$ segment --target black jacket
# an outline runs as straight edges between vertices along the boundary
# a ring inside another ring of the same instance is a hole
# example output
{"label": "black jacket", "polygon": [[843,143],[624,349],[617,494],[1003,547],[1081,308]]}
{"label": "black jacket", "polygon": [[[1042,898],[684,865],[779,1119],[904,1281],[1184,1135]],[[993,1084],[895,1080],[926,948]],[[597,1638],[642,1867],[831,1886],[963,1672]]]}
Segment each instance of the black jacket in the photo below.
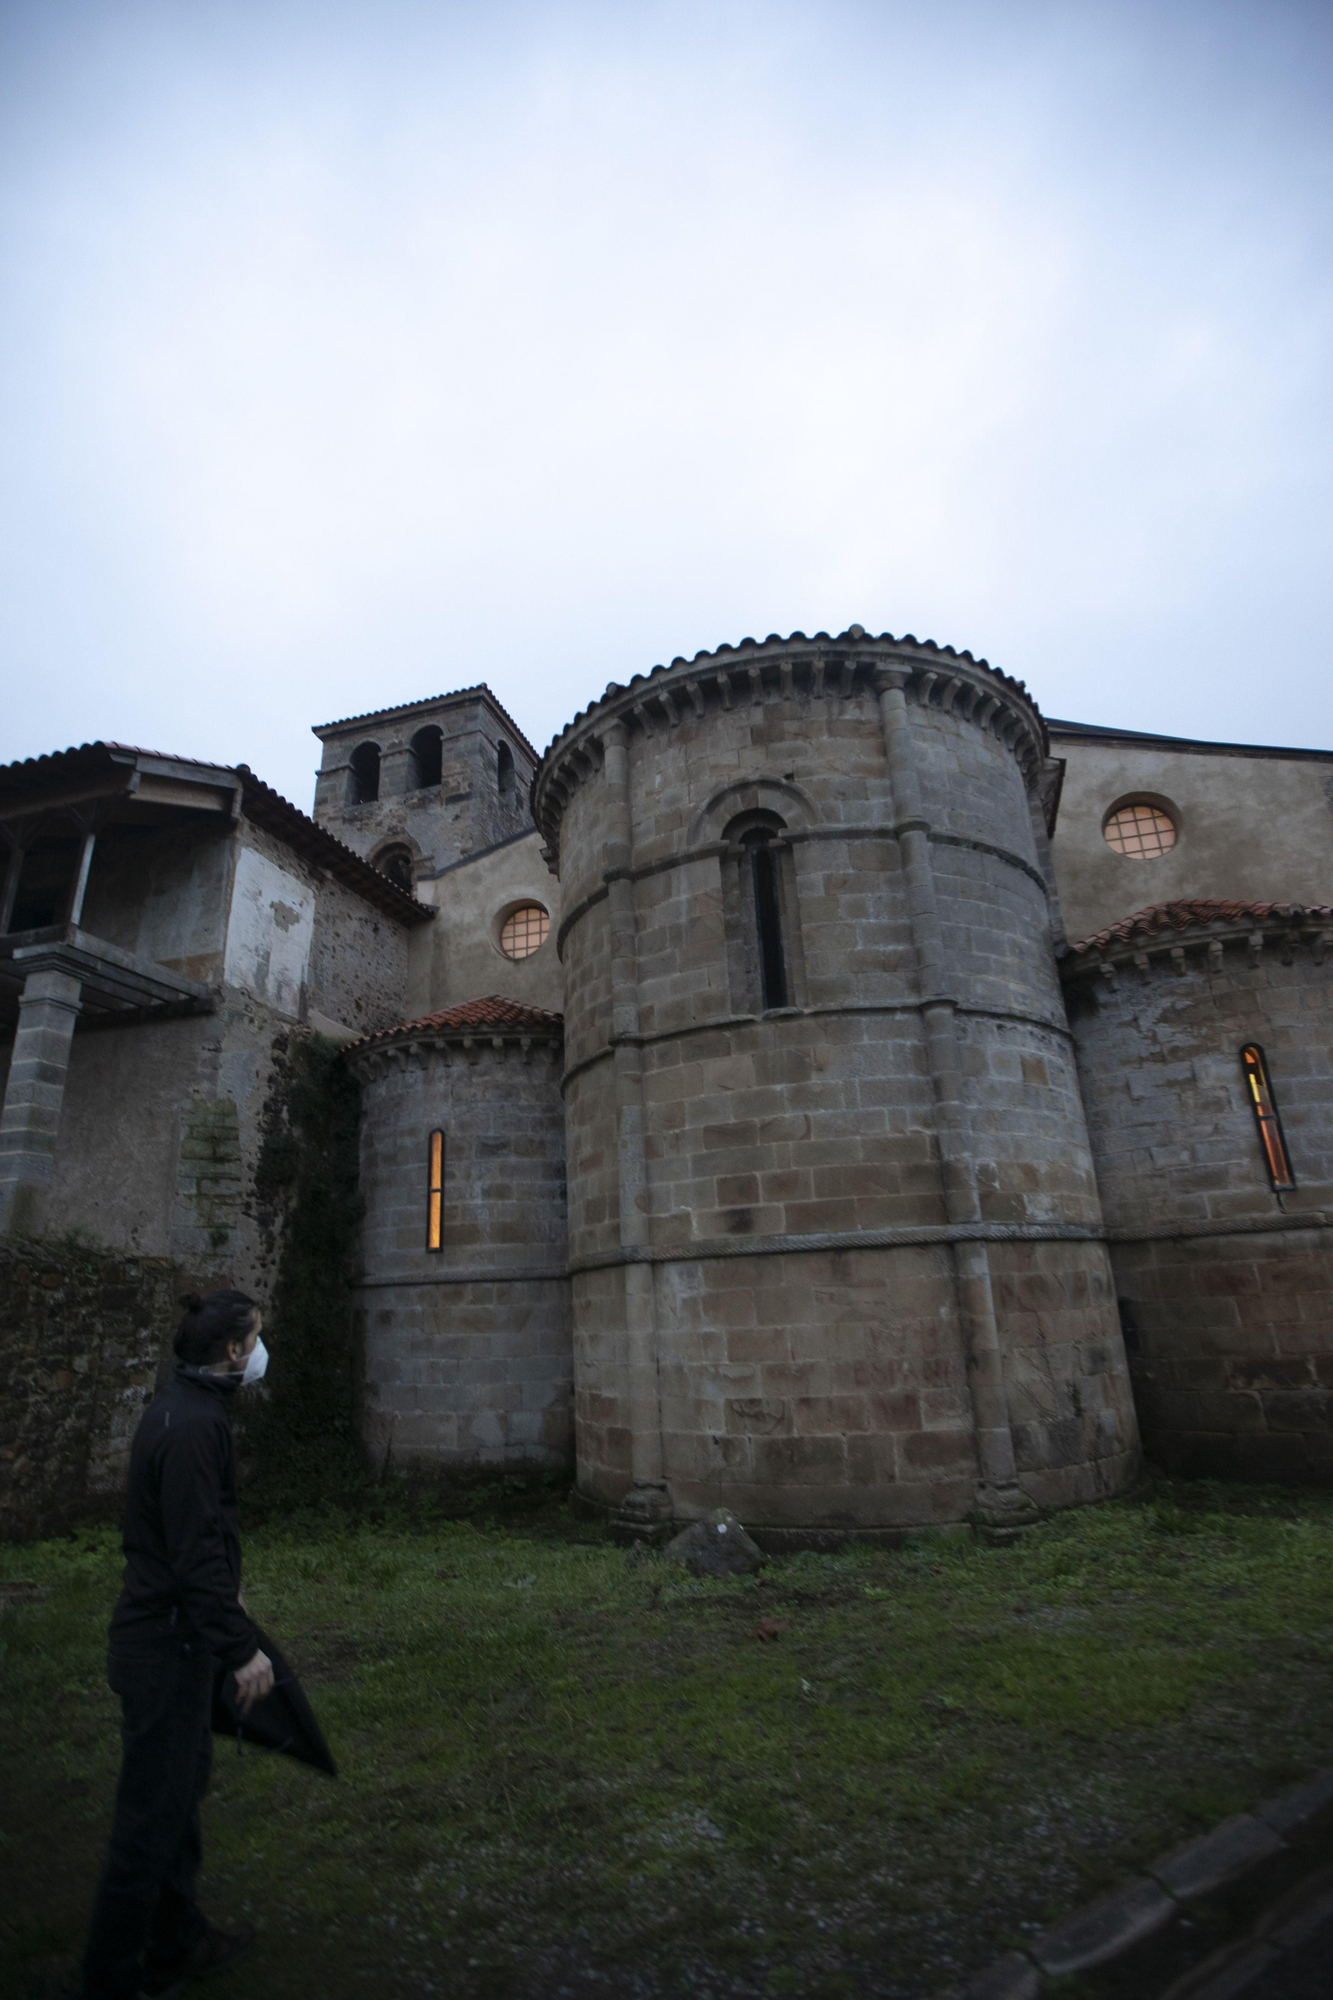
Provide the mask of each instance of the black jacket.
{"label": "black jacket", "polygon": [[139,1425],[131,1451],[123,1545],[126,1561],[122,1593],[111,1618],[111,1646],[170,1635],[200,1636],[224,1667],[235,1669],[253,1657],[259,1643],[256,1628],[238,1603],[241,1571],[234,1447],[228,1402],[238,1383],[177,1363],[173,1382],[151,1402]]}

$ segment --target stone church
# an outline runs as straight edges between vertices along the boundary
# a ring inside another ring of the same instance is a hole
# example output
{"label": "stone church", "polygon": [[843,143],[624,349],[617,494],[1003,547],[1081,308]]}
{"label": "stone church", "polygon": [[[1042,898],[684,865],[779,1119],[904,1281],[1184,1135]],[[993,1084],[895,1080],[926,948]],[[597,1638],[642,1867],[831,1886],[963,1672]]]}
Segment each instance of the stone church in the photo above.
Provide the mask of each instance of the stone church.
{"label": "stone church", "polygon": [[964,651],[850,629],[739,643],[609,685],[539,756],[484,685],[327,723],[311,817],[250,772],[99,742],[0,769],[0,1223],[16,1256],[74,1229],[107,1249],[264,1294],[272,1273],[254,1188],[273,1065],[302,1036],[330,1038],[360,1085],[362,1226],[355,1292],[364,1335],[364,1441],[379,1463],[573,1469],[582,1496],[632,1533],[727,1505],[771,1539],[975,1521],[1002,1533],[1046,1509],[1122,1491],[1147,1451],[1171,1469],[1290,1481],[1333,1481],[1333,753],[1191,740],[1044,719],[1024,686]]}

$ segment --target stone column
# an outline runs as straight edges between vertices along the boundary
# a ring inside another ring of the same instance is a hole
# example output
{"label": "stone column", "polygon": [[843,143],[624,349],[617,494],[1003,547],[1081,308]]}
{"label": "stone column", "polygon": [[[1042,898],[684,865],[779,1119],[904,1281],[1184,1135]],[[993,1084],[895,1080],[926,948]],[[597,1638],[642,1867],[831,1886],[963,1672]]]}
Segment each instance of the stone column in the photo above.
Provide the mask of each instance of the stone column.
{"label": "stone column", "polygon": [[416,786],[415,758],[409,744],[400,742],[384,746],[381,751],[379,797],[380,801],[401,796]]}
{"label": "stone column", "polygon": [[75,1020],[80,1008],[81,980],[56,969],[29,972],[20,1002],[20,1017],[0,1120],[0,1231],[33,1234],[48,1220],[42,1213],[44,1192],[52,1174]]}
{"label": "stone column", "polygon": [[622,1268],[633,1485],[616,1516],[620,1527],[644,1536],[671,1519],[671,1499],[664,1479],[656,1319],[647,1172],[634,898],[628,736],[624,722],[613,721],[603,734],[603,779],[608,811],[605,876],[610,913],[612,1042],[616,1087],[619,1235],[625,1261]]}
{"label": "stone column", "polygon": [[[981,1211],[968,1128],[956,1024],[957,997],[949,990],[927,821],[922,805],[903,670],[878,669],[875,679],[891,784],[895,825],[904,861],[911,929],[918,973],[927,1059],[934,1093],[946,1215],[951,1226],[980,1224]],[[986,1242],[955,1239],[952,1249],[979,1463],[978,1514],[993,1529],[1013,1528],[1034,1517],[1036,1511],[1018,1486]]]}

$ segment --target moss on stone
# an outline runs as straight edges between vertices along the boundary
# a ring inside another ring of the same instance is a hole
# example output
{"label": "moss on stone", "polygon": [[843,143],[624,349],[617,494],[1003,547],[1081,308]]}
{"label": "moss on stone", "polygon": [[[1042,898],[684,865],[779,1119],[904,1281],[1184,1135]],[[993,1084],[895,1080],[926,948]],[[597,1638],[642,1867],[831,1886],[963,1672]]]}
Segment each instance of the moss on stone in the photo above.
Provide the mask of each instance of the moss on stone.
{"label": "moss on stone", "polygon": [[283,1036],[275,1046],[271,1088],[263,1116],[263,1139],[254,1182],[256,1209],[278,1258],[265,1335],[272,1356],[266,1397],[252,1400],[238,1414],[251,1506],[261,1510],[339,1494],[364,1477],[359,1424],[363,1368],[351,1286],[356,1268],[358,1226],[363,1208],[358,1188],[360,1091],[334,1043],[318,1036],[298,1039]]}

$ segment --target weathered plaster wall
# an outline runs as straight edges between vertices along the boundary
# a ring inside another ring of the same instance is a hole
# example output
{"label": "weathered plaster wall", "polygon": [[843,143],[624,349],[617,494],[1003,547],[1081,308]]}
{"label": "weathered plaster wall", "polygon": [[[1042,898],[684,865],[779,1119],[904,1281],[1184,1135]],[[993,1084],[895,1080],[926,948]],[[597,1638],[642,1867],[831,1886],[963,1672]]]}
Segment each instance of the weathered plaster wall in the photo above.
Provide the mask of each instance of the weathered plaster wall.
{"label": "weathered plaster wall", "polygon": [[[363,1083],[361,1188],[366,1205],[363,1229],[367,1441],[374,1455],[457,1470],[486,1465],[565,1468],[572,1458],[570,1317],[566,1235],[564,1137],[558,1037],[496,1037],[483,1032],[474,1037],[428,1040],[351,1057]],[[426,1249],[428,1141],[435,1128],[445,1132],[443,1250]]]}
{"label": "weathered plaster wall", "polygon": [[[563,977],[555,943],[560,917],[560,885],[541,858],[541,840],[534,830],[417,883],[417,898],[440,912],[433,923],[421,925],[410,934],[411,970],[406,1018],[417,1018],[467,1001],[496,994],[558,1013],[563,1008]],[[549,911],[552,927],[545,944],[526,960],[513,961],[499,949],[498,932],[502,919],[513,906],[526,902],[537,902]]]}
{"label": "weathered plaster wall", "polygon": [[[1187,1473],[1333,1482],[1333,959],[1318,942],[1319,928],[1280,922],[1223,925],[1131,944],[1068,965],[1069,1005],[1145,1445],[1160,1462]],[[1272,1191],[1239,1061],[1240,1048],[1253,1039],[1264,1047],[1298,1185],[1292,1194]]]}
{"label": "weathered plaster wall", "polygon": [[192,813],[170,828],[114,825],[98,836],[81,921],[83,929],[142,958],[155,961],[205,984],[221,979],[235,851],[235,827],[225,814]]}
{"label": "weathered plaster wall", "polygon": [[132,1433],[154,1389],[176,1321],[176,1273],[168,1260],[108,1256],[76,1243],[12,1244],[0,1238],[0,1321],[5,1337],[5,1367],[0,1376],[0,1536],[15,1540],[54,1533],[92,1514],[118,1512]]}
{"label": "weathered plaster wall", "polygon": [[243,818],[227,939],[227,979],[265,1002],[285,1018],[305,1020],[313,1012],[362,1035],[404,1019],[408,995],[409,930],[342,883],[313,866],[264,829]]}
{"label": "weathered plaster wall", "polygon": [[[1171,901],[1204,898],[1327,904],[1333,879],[1333,753],[1288,753],[1156,745],[1142,741],[1084,737],[1052,731],[1052,753],[1067,762],[1052,852],[1066,931],[1071,940],[1080,940],[1140,909]],[[1147,860],[1128,859],[1108,847],[1101,830],[1110,810],[1127,797],[1146,797],[1169,807],[1178,824],[1178,842],[1166,855]]]}
{"label": "weathered plaster wall", "polygon": [[[212,1014],[125,1022],[82,1020],[74,1033],[48,1204],[50,1232],[78,1229],[108,1248],[173,1259],[193,1281],[236,1284],[263,1298],[273,1275],[273,1244],[253,1188],[276,1070],[311,1015],[365,1033],[402,1019],[406,1005],[406,929],[246,818],[224,839],[176,828],[128,843],[142,870],[139,893],[151,918],[134,917],[134,871],[123,856],[108,876],[92,918],[119,932],[114,941],[142,950],[148,936],[166,962],[186,958],[219,980],[218,1005]],[[174,935],[164,926],[172,907],[184,928]],[[0,1047],[0,1074],[7,1070],[11,1041]]]}

